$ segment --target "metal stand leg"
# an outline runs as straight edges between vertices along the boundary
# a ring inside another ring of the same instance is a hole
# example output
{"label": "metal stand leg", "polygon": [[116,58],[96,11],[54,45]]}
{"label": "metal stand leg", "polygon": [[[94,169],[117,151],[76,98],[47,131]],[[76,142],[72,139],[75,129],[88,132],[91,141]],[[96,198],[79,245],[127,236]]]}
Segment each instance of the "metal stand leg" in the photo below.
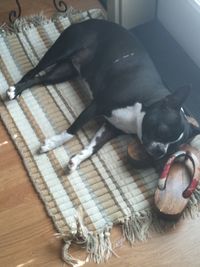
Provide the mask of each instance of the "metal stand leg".
{"label": "metal stand leg", "polygon": [[18,10],[16,11],[14,10],[10,11],[9,16],[9,21],[12,23],[14,23],[15,20],[21,16],[21,7],[19,1],[20,0],[16,0],[16,2]]}
{"label": "metal stand leg", "polygon": [[[21,9],[22,11],[21,6],[19,0],[16,0],[17,10],[14,10],[10,11],[9,16],[9,21],[12,23],[14,23],[15,20],[21,16]],[[62,0],[53,0],[53,3],[57,11],[62,12],[66,12],[67,10],[67,4]]]}
{"label": "metal stand leg", "polygon": [[53,0],[54,5],[57,11],[62,12],[66,12],[67,10],[67,5],[64,1],[60,0]]}

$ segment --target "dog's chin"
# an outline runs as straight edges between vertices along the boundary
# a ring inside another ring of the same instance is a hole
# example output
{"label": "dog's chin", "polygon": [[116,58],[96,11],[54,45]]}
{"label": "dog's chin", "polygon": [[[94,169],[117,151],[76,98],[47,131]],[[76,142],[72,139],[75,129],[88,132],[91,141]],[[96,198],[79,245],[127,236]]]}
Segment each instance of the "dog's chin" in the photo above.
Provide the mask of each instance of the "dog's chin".
{"label": "dog's chin", "polygon": [[165,157],[166,153],[154,152],[146,150],[149,156],[155,161],[160,160]]}

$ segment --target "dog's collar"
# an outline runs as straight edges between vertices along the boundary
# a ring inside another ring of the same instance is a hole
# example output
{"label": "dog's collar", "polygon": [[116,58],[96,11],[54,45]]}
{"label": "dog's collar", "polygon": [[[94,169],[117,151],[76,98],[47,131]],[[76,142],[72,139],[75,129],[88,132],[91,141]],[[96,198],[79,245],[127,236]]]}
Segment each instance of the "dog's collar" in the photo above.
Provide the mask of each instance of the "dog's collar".
{"label": "dog's collar", "polygon": [[127,54],[121,57],[114,60],[113,63],[114,64],[115,64],[121,61],[130,57],[134,56],[136,54],[133,52],[129,53],[131,54]]}
{"label": "dog's collar", "polygon": [[184,134],[184,132],[182,132],[179,137],[175,140],[168,143],[169,145],[174,144],[178,142],[183,138]]}
{"label": "dog's collar", "polygon": [[[180,141],[184,136],[184,130],[177,139],[173,141],[168,143],[168,145],[174,144]],[[181,106],[181,112],[186,119],[187,119],[187,117],[185,112],[183,108]]]}
{"label": "dog's collar", "polygon": [[181,111],[185,118],[187,119],[187,116],[184,109],[182,108],[184,107],[181,107]]}

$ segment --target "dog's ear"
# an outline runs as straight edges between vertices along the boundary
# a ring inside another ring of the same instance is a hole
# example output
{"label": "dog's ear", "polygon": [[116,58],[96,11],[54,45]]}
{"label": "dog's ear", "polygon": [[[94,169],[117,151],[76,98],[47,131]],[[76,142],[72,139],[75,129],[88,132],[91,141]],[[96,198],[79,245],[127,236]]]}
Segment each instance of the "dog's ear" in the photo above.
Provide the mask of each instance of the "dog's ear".
{"label": "dog's ear", "polygon": [[188,86],[184,86],[177,89],[172,94],[168,95],[165,99],[165,104],[166,104],[171,107],[175,109],[179,110],[184,102],[188,96],[191,90],[191,85],[186,85]]}

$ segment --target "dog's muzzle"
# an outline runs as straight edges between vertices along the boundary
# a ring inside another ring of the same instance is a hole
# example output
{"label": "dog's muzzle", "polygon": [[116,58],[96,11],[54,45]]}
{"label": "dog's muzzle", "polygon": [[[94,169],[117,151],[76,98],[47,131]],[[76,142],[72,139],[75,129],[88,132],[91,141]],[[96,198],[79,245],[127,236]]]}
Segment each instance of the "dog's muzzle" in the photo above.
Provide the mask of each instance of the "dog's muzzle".
{"label": "dog's muzzle", "polygon": [[179,143],[182,139],[184,137],[184,133],[181,133],[179,137],[175,140],[164,144],[165,143],[156,142],[152,142],[146,146],[145,145],[147,153],[150,155],[155,159],[160,159],[166,155],[169,147],[171,145],[175,145]]}
{"label": "dog's muzzle", "polygon": [[169,145],[170,144],[165,144],[157,142],[153,142],[147,146],[146,149],[146,150],[150,156],[152,156],[155,160],[156,158],[156,160],[161,158],[164,157],[167,152]]}

